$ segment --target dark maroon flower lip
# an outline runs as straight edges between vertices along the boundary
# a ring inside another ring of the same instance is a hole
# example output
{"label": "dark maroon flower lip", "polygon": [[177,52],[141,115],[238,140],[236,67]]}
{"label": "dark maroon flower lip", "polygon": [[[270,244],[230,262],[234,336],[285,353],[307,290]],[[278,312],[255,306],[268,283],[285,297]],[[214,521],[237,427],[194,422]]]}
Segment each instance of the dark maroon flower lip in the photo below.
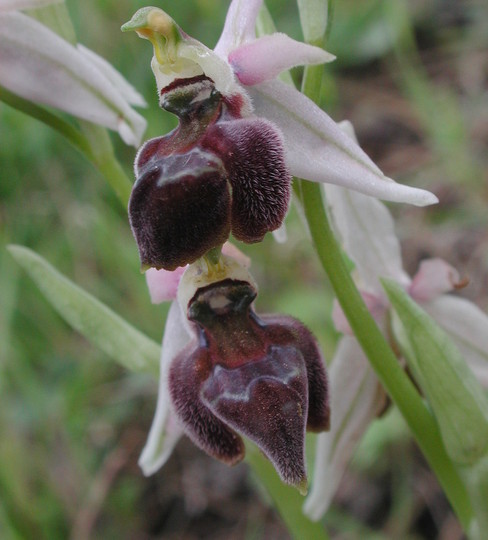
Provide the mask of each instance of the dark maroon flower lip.
{"label": "dark maroon flower lip", "polygon": [[188,304],[188,318],[194,323],[195,339],[171,362],[168,379],[170,394],[174,409],[187,434],[196,444],[210,455],[228,464],[238,463],[244,456],[243,435],[254,442],[274,465],[282,480],[304,491],[306,485],[305,430],[322,431],[328,428],[329,414],[327,379],[324,364],[316,342],[311,333],[298,321],[290,317],[279,315],[258,316],[251,307],[256,295],[255,287],[248,282],[228,278],[197,289]]}
{"label": "dark maroon flower lip", "polygon": [[260,242],[267,233],[280,227],[287,213],[291,191],[291,177],[286,166],[282,136],[271,122],[256,117],[236,118],[239,100],[231,103],[215,90],[212,79],[201,75],[192,78],[175,80],[161,92],[161,106],[179,117],[179,126],[169,134],[147,141],[141,148],[136,158],[135,170],[137,178],[132,191],[129,206],[129,219],[138,247],[142,266],[170,270],[192,263],[210,250],[222,245],[232,233],[236,239],[248,243]]}

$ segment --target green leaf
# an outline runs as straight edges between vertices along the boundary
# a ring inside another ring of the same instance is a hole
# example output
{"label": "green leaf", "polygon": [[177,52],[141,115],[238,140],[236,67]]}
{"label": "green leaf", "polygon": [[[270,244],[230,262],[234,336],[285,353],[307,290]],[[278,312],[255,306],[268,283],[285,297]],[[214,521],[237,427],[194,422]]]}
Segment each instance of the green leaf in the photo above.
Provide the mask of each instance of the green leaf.
{"label": "green leaf", "polygon": [[436,417],[447,452],[451,459],[459,465],[472,466],[488,454],[488,399],[480,385],[450,338],[423,309],[414,302],[400,285],[386,278],[382,282],[397,315],[393,317],[393,329],[413,373],[424,393]]}
{"label": "green leaf", "polygon": [[26,270],[48,300],[64,319],[74,328],[113,359],[131,371],[148,373],[158,377],[159,367],[160,346],[136,329],[98,300],[65,277],[44,259],[28,248],[16,245],[9,245],[8,249],[16,261]]}

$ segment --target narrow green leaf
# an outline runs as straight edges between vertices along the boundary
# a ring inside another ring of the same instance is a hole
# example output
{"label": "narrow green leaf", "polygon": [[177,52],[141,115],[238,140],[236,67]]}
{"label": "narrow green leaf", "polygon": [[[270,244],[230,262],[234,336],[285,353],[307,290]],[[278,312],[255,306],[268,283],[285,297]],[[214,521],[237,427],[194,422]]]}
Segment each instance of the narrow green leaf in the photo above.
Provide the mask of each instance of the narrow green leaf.
{"label": "narrow green leaf", "polygon": [[9,245],[8,249],[16,261],[26,270],[48,300],[64,319],[75,329],[114,360],[118,362],[128,369],[137,372],[145,372],[157,377],[159,370],[160,346],[136,329],[90,294],[83,290],[60,273],[44,259],[28,248],[16,245]]}
{"label": "narrow green leaf", "polygon": [[438,422],[444,444],[451,459],[459,465],[472,466],[488,454],[488,399],[480,385],[450,338],[420,306],[413,301],[401,286],[390,280],[384,279],[382,284],[397,314],[393,319],[393,330],[404,352],[408,362],[431,407]]}

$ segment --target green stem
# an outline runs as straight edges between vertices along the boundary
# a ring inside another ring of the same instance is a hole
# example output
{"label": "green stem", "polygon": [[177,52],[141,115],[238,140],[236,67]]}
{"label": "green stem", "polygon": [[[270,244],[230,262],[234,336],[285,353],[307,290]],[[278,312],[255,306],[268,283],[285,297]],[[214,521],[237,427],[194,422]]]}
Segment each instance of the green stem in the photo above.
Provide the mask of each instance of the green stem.
{"label": "green stem", "polygon": [[79,121],[82,127],[81,131],[61,117],[38,105],[14,94],[0,86],[0,101],[38,120],[54,129],[62,135],[98,169],[112,187],[123,206],[127,206],[132,187],[131,183],[114,154],[112,145],[106,129],[86,121]]}
{"label": "green stem", "polygon": [[[340,304],[359,343],[381,382],[405,419],[427,460],[437,476],[463,527],[467,531],[472,517],[472,510],[466,489],[444,448],[437,424],[424,402],[403,370],[368,310],[350,275],[331,227],[324,207],[322,193],[320,185],[302,180],[300,184],[301,197],[312,238],[320,261],[331,283]],[[303,88],[308,97],[316,101],[320,93],[320,79],[317,72],[323,68],[316,66],[309,66],[305,72]]]}
{"label": "green stem", "polygon": [[71,124],[60,117],[44,108],[37,105],[14,94],[0,86],[0,100],[12,107],[36,119],[49,126],[60,133],[78,150],[86,156],[89,160],[93,161],[93,156],[90,145],[86,138]]}

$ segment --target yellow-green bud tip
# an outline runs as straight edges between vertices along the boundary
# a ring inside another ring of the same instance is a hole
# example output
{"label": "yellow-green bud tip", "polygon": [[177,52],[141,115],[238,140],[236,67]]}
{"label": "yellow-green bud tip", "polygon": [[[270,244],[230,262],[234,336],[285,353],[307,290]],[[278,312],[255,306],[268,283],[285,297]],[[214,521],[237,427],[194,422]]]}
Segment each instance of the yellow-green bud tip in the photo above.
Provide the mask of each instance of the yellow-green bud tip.
{"label": "yellow-green bud tip", "polygon": [[307,478],[304,478],[295,486],[299,492],[301,496],[306,496],[308,492],[308,483]]}
{"label": "yellow-green bud tip", "polygon": [[141,274],[143,274],[153,266],[150,265],[145,263],[141,263],[140,270]]}
{"label": "yellow-green bud tip", "polygon": [[121,29],[123,32],[134,31],[144,34],[149,31],[168,37],[172,34],[176,25],[173,19],[162,10],[156,7],[149,6],[140,9],[134,14],[130,21],[122,25]]}

